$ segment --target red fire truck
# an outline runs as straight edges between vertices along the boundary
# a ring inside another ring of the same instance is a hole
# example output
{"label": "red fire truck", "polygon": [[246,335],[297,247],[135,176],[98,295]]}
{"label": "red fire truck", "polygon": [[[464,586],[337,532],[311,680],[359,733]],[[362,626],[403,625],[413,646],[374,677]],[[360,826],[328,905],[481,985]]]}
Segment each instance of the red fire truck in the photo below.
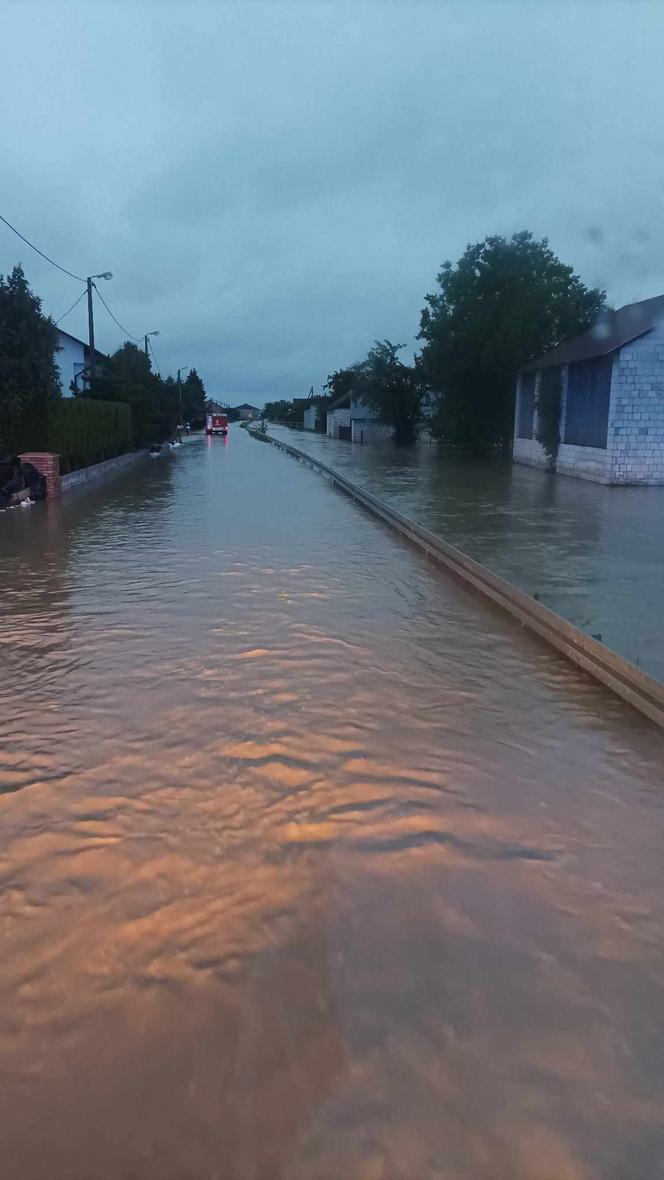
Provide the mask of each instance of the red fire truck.
{"label": "red fire truck", "polygon": [[206,416],[206,435],[219,435],[226,436],[228,432],[228,421],[227,414],[223,413],[208,413]]}

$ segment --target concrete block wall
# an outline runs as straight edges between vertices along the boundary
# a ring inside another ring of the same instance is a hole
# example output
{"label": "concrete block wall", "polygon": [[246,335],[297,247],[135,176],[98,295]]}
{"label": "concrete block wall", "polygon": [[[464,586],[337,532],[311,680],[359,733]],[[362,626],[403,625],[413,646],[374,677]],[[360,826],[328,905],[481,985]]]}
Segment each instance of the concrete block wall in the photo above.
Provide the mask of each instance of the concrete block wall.
{"label": "concrete block wall", "polygon": [[364,418],[354,417],[352,420],[351,438],[353,442],[358,442],[363,443],[389,441],[392,437],[393,433],[393,428],[381,421],[373,418]]}
{"label": "concrete block wall", "polygon": [[614,359],[612,379],[608,439],[610,462],[609,481],[615,484],[664,485],[664,325],[659,325],[651,332],[621,349]]}
{"label": "concrete block wall", "polygon": [[327,412],[327,436],[337,438],[339,437],[339,426],[345,426],[350,427],[351,423],[350,412],[350,408],[340,408]]}
{"label": "concrete block wall", "polygon": [[139,460],[146,457],[148,451],[142,450],[135,452],[130,452],[85,468],[81,468],[61,477],[61,487],[64,492],[81,485],[104,477],[132,465]]}

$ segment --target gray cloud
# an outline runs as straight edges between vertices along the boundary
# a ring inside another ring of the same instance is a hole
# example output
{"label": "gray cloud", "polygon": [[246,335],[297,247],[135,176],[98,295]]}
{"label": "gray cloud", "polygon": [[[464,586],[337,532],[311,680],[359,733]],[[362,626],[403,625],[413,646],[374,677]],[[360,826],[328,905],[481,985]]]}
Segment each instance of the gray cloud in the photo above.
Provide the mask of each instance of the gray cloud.
{"label": "gray cloud", "polygon": [[[443,259],[457,257],[468,240],[526,227],[549,236],[554,249],[590,282],[605,285],[614,304],[664,292],[664,249],[659,232],[664,188],[661,58],[664,41],[664,7],[655,2],[569,4],[552,0],[374,3],[118,3],[1,1],[0,75],[2,199],[3,213],[63,264],[81,273],[110,267],[116,276],[102,290],[118,317],[133,333],[160,329],[155,346],[163,370],[196,363],[213,393],[264,398],[306,392],[336,366],[362,357],[378,335],[415,343],[420,309]],[[47,311],[59,315],[74,299],[77,288],[0,227],[0,271],[21,260]],[[121,342],[121,335],[99,308],[98,342],[109,351]],[[85,310],[81,304],[63,326],[85,336]]]}

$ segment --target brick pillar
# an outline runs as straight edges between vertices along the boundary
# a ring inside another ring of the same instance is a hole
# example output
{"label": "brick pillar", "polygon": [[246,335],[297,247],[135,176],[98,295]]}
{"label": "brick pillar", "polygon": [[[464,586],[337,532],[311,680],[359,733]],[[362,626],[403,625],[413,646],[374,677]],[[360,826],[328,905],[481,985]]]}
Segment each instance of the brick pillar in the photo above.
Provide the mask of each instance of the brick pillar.
{"label": "brick pillar", "polygon": [[20,460],[33,465],[46,478],[48,498],[58,497],[61,489],[60,478],[59,455],[45,452],[27,452],[19,455]]}

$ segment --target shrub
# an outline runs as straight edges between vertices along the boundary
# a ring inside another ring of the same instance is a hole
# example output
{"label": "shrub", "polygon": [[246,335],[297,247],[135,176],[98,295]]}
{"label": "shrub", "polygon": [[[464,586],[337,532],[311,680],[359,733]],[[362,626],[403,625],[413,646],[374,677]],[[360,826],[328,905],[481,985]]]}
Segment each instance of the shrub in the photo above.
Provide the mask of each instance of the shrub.
{"label": "shrub", "polygon": [[130,407],[124,403],[78,398],[71,398],[54,403],[49,410],[47,426],[48,450],[59,454],[62,474],[123,454],[132,449],[132,424]]}

